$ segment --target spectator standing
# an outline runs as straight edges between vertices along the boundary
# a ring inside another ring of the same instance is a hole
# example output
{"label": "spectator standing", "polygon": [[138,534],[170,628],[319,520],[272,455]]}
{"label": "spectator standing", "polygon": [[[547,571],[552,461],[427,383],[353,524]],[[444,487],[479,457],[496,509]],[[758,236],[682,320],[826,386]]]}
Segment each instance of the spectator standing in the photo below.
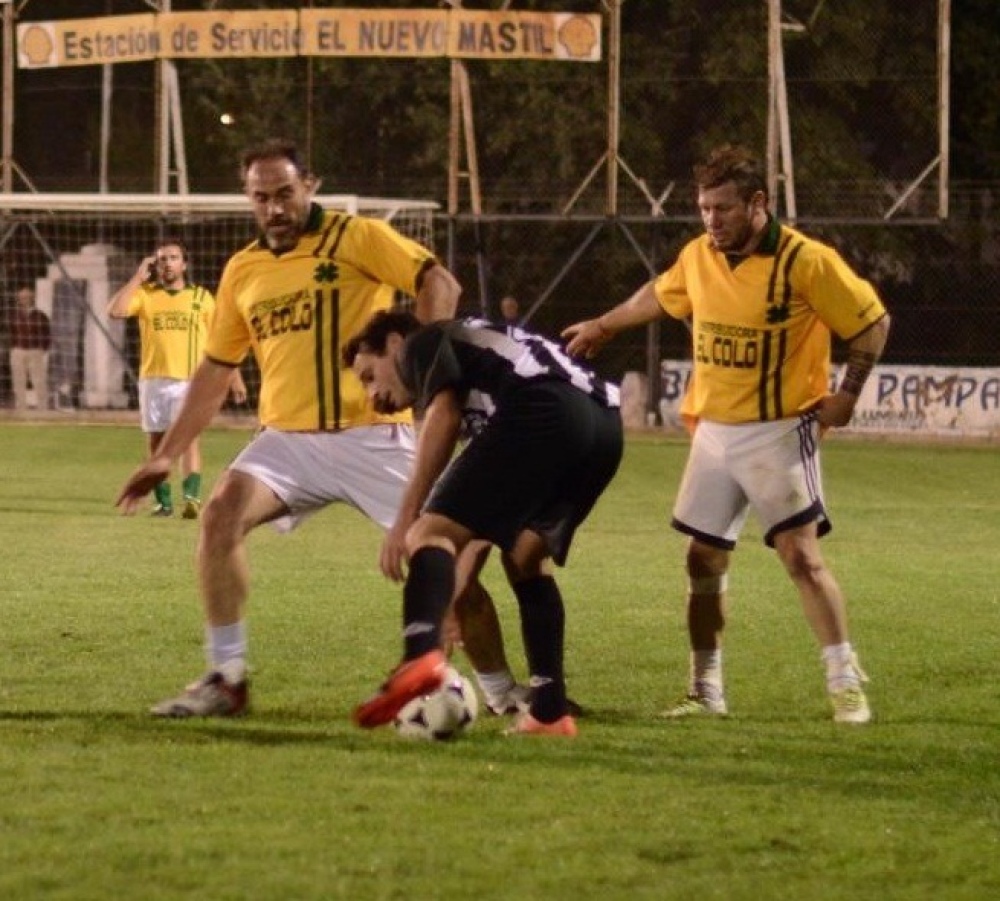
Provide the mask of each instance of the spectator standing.
{"label": "spectator standing", "polygon": [[35,290],[30,286],[23,286],[17,291],[15,308],[10,318],[10,367],[15,410],[27,410],[27,390],[29,382],[34,391],[36,409],[48,410],[49,393],[48,388],[48,359],[51,342],[51,330],[49,317],[35,306]]}

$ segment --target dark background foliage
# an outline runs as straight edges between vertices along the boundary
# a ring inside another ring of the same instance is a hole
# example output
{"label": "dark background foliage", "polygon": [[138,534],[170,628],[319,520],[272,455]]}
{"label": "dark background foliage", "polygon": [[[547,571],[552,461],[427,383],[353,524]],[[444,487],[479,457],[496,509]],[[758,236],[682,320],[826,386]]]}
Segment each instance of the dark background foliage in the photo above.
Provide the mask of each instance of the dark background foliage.
{"label": "dark background foliage", "polygon": [[[469,222],[468,181],[461,181],[460,217],[441,223],[439,247],[462,278],[470,307],[492,312],[500,296],[515,292],[527,308],[542,298],[532,322],[548,331],[624,298],[697,230],[690,183],[690,165],[707,147],[736,139],[764,150],[767,124],[767,3],[763,0],[627,0],[623,2],[618,220],[597,226],[606,211],[605,168],[597,165],[608,144],[608,66],[533,62],[468,62],[485,220]],[[994,211],[1000,168],[999,74],[1000,4],[993,0],[953,0],[951,29],[950,218],[936,221],[936,174],[926,179],[886,223],[887,212],[938,154],[936,0],[785,0],[785,58],[799,223],[835,245],[881,288],[897,320],[888,354],[895,361],[997,364],[994,335],[1000,331],[1000,252]],[[282,134],[300,141],[326,192],[447,201],[450,69],[446,60],[285,59],[178,62],[190,187],[195,192],[237,192],[239,149],[265,135]],[[40,191],[94,191],[98,186],[101,68],[84,67],[17,73],[14,157]],[[109,171],[111,191],[154,191],[154,65],[138,63],[113,67],[114,93]],[[23,20],[150,12],[143,0],[30,0],[20,8]],[[435,8],[428,0],[299,3],[172,0],[172,10],[315,7]],[[516,10],[603,12],[598,0],[514,1]],[[646,358],[646,338],[638,334],[616,348],[606,365],[619,372]],[[665,329],[659,345],[666,355],[684,353],[683,329]],[[649,195],[662,203],[662,214],[649,223]],[[465,8],[498,9],[501,2],[465,2]]]}

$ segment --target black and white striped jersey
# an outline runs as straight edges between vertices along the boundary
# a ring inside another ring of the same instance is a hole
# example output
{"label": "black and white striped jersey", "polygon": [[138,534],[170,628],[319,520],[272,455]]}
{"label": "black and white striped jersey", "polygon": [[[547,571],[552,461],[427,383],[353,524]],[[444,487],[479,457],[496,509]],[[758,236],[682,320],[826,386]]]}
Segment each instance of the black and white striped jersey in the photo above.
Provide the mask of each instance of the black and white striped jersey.
{"label": "black and white striped jersey", "polygon": [[462,402],[466,433],[473,436],[511,394],[526,383],[541,380],[559,380],[569,383],[605,407],[620,407],[620,391],[617,385],[600,378],[588,367],[568,356],[558,343],[519,328],[516,338],[506,334],[504,328],[484,319],[468,318],[428,325],[408,337],[399,365],[400,375],[407,388],[414,396],[414,414],[420,417],[436,394],[445,389],[453,389]]}

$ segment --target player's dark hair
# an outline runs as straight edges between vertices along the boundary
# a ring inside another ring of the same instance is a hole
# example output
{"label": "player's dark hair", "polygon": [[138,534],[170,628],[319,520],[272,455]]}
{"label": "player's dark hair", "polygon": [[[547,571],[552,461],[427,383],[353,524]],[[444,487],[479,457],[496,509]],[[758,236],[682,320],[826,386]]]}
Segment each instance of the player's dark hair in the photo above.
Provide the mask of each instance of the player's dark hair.
{"label": "player's dark hair", "polygon": [[184,262],[188,262],[188,250],[185,243],[180,238],[168,237],[157,242],[155,249],[158,251],[164,247],[173,246],[178,247],[181,252],[182,258]]}
{"label": "player's dark hair", "polygon": [[303,160],[297,146],[293,141],[282,138],[270,138],[259,144],[251,147],[244,151],[241,157],[241,179],[245,179],[248,170],[254,163],[265,160],[286,160],[291,163],[302,178],[308,177],[311,173]]}
{"label": "player's dark hair", "polygon": [[762,163],[749,149],[740,145],[725,144],[711,150],[704,160],[693,167],[695,183],[699,189],[709,189],[718,187],[729,182],[735,183],[741,199],[748,202],[757,192],[763,192],[766,199],[767,193],[766,177]]}
{"label": "player's dark hair", "polygon": [[389,335],[398,334],[404,338],[420,328],[422,324],[413,314],[405,310],[383,310],[375,314],[360,332],[356,333],[345,345],[342,352],[343,363],[348,367],[352,367],[357,355],[362,352],[375,354],[380,356],[385,354]]}

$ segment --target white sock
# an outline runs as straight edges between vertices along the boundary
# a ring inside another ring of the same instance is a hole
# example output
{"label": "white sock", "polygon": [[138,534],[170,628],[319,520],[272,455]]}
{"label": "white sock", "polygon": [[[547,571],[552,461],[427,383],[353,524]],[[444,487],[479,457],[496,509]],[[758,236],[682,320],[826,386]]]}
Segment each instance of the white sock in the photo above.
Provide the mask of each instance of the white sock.
{"label": "white sock", "polygon": [[222,626],[206,626],[206,650],[209,666],[214,669],[218,669],[231,661],[242,661],[246,658],[248,644],[246,620],[241,620],[233,624]]}
{"label": "white sock", "polygon": [[690,693],[698,697],[719,701],[724,697],[722,670],[722,652],[720,647],[712,650],[695,650],[690,653]]}
{"label": "white sock", "polygon": [[507,669],[488,673],[474,672],[475,678],[488,702],[503,699],[510,690],[514,688],[516,682],[511,672]]}
{"label": "white sock", "polygon": [[822,647],[821,657],[825,665],[827,686],[829,692],[838,692],[847,689],[858,689],[861,685],[862,678],[851,643],[846,642],[839,644]]}

